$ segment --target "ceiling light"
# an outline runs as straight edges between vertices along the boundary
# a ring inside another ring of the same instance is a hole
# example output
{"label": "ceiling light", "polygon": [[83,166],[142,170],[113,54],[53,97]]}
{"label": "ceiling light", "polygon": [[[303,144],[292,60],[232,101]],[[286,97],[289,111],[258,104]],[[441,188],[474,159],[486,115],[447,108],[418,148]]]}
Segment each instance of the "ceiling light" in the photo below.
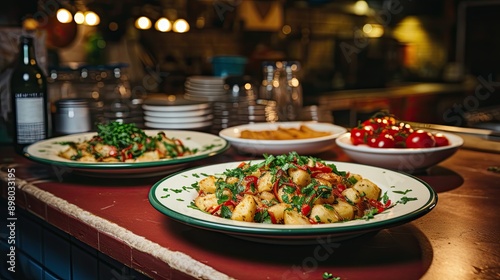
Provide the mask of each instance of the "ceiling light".
{"label": "ceiling light", "polygon": [[369,8],[368,3],[364,0],[359,0],[357,1],[356,1],[353,8],[356,15],[364,15],[368,13]]}
{"label": "ceiling light", "polygon": [[190,27],[187,21],[183,19],[178,19],[174,22],[173,26],[173,30],[176,32],[180,33],[184,33],[189,31]]}
{"label": "ceiling light", "polygon": [[150,19],[144,16],[140,16],[135,22],[135,24],[136,28],[144,30],[151,28],[152,24]]}
{"label": "ceiling light", "polygon": [[100,23],[100,19],[98,15],[94,12],[90,11],[85,13],[85,23],[90,26],[95,26],[99,24]]}
{"label": "ceiling light", "polygon": [[384,29],[382,25],[378,24],[365,24],[362,29],[366,36],[372,38],[377,38],[382,37],[384,33]]}
{"label": "ceiling light", "polygon": [[170,21],[167,18],[163,17],[159,19],[158,20],[155,24],[155,28],[159,31],[163,32],[167,32],[171,30],[172,29],[172,25]]}
{"label": "ceiling light", "polygon": [[57,11],[56,16],[59,22],[64,23],[68,23],[72,21],[72,14],[66,9],[62,8]]}
{"label": "ceiling light", "polygon": [[85,14],[84,16],[83,12],[79,11],[75,13],[74,18],[75,22],[78,24],[83,24],[85,21]]}

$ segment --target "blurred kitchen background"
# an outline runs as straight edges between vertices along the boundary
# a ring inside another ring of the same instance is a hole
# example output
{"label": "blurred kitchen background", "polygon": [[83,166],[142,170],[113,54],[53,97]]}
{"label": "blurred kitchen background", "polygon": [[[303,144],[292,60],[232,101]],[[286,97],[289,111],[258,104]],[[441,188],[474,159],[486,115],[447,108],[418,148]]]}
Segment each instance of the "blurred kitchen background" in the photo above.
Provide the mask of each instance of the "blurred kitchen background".
{"label": "blurred kitchen background", "polygon": [[[300,61],[299,79],[302,84],[304,108],[327,111],[336,124],[351,126],[359,119],[379,110],[388,110],[406,120],[461,126],[483,127],[498,130],[500,95],[500,1],[490,0],[289,0],[30,0],[4,2],[0,11],[0,39],[1,45],[0,72],[4,81],[17,49],[17,38],[23,29],[33,30],[39,40],[41,61],[56,92],[52,96],[53,101],[64,96],[64,86],[84,85],[86,77],[92,79],[87,93],[91,95],[97,82],[102,88],[111,83],[110,95],[116,94],[116,85],[123,86],[128,98],[142,100],[150,94],[184,94],[186,80],[191,76],[214,76],[211,59],[217,55],[246,57],[245,72],[258,85],[263,79],[262,63],[266,61]],[[5,97],[1,108],[5,115]]]}

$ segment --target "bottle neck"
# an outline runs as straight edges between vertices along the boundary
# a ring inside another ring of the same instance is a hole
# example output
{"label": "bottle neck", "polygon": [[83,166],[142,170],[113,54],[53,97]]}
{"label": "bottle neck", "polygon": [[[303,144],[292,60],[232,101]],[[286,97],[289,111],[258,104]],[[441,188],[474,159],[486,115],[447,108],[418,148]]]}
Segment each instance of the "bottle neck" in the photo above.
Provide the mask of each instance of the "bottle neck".
{"label": "bottle neck", "polygon": [[21,37],[19,53],[19,61],[24,65],[37,65],[35,52],[33,44],[33,39],[29,37]]}

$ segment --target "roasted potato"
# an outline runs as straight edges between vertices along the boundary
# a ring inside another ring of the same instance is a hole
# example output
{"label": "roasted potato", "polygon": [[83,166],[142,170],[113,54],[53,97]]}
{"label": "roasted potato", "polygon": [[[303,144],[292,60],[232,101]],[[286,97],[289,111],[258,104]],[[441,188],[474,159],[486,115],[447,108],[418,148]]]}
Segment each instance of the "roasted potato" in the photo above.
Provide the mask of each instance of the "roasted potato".
{"label": "roasted potato", "polygon": [[342,193],[343,196],[350,202],[354,204],[356,204],[360,202],[361,200],[362,199],[360,194],[356,189],[352,188],[346,188]]}
{"label": "roasted potato", "polygon": [[213,176],[209,176],[199,181],[198,185],[200,190],[201,191],[207,194],[215,193],[216,189],[216,187],[215,183],[217,179]]}
{"label": "roasted potato", "polygon": [[355,210],[353,206],[347,202],[342,200],[337,200],[338,203],[334,204],[333,203],[333,207],[336,212],[339,216],[339,220],[344,221],[348,221],[354,219],[355,212],[353,211]]}
{"label": "roasted potato", "polygon": [[289,209],[284,211],[284,224],[289,225],[301,225],[310,224],[308,217],[307,217],[296,211],[296,210]]}
{"label": "roasted potato", "polygon": [[271,191],[273,187],[274,182],[273,181],[273,175],[268,171],[267,171],[263,173],[262,174],[259,178],[257,184],[257,188],[258,192]]}
{"label": "roasted potato", "polygon": [[254,221],[254,217],[257,209],[257,205],[253,196],[254,195],[250,195],[246,194],[241,201],[235,208],[230,219],[240,221],[252,222]]}
{"label": "roasted potato", "polygon": [[201,210],[207,212],[211,209],[216,209],[214,208],[218,206],[218,202],[216,197],[215,194],[211,193],[203,196],[198,196],[194,201],[195,205]]}
{"label": "roasted potato", "polygon": [[310,218],[317,222],[326,223],[333,223],[339,221],[339,216],[331,205],[327,204],[317,204],[312,207],[310,215]]}
{"label": "roasted potato", "polygon": [[271,203],[277,203],[277,200],[272,192],[265,191],[260,193],[259,192],[259,196],[262,201],[266,201],[268,204]]}
{"label": "roasted potato", "polygon": [[285,203],[279,203],[277,204],[272,206],[268,208],[268,213],[273,216],[276,222],[280,224],[283,224],[284,222],[284,213],[286,209],[290,207],[290,205]]}
{"label": "roasted potato", "polygon": [[376,184],[371,181],[367,179],[363,179],[359,181],[352,187],[355,189],[363,196],[364,196],[369,199],[379,200],[381,194],[381,190]]}
{"label": "roasted potato", "polygon": [[291,168],[289,169],[288,170],[288,174],[294,183],[301,188],[305,187],[306,186],[310,183],[311,183],[311,175],[306,171],[301,169],[295,168]]}

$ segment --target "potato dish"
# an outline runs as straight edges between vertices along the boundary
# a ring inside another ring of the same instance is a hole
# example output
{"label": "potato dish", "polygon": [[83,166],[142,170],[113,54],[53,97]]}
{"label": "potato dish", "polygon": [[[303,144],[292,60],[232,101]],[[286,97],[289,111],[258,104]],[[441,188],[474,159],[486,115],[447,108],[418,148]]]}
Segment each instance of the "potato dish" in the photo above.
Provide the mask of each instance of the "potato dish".
{"label": "potato dish", "polygon": [[376,184],[361,175],[337,170],[336,166],[313,157],[297,155],[294,151],[286,155],[265,156],[265,160],[259,163],[243,162],[236,168],[227,170],[222,174],[203,174],[206,176],[193,185],[199,193],[191,205],[211,215],[238,221],[292,225],[332,223],[364,218],[368,219],[392,206],[391,202]]}
{"label": "potato dish", "polygon": [[149,136],[142,130],[136,127],[132,124],[123,124],[116,122],[98,125],[98,134],[88,140],[80,142],[64,142],[59,144],[68,146],[68,148],[60,152],[58,155],[66,159],[83,162],[143,162],[174,158],[189,155],[197,151],[188,148],[178,139],[167,137],[164,132],[160,132],[153,136]]}
{"label": "potato dish", "polygon": [[276,130],[245,130],[241,131],[240,137],[246,139],[271,140],[286,140],[301,139],[314,138],[327,136],[332,134],[329,132],[317,131],[305,125],[300,125],[300,128],[287,128],[279,126]]}

